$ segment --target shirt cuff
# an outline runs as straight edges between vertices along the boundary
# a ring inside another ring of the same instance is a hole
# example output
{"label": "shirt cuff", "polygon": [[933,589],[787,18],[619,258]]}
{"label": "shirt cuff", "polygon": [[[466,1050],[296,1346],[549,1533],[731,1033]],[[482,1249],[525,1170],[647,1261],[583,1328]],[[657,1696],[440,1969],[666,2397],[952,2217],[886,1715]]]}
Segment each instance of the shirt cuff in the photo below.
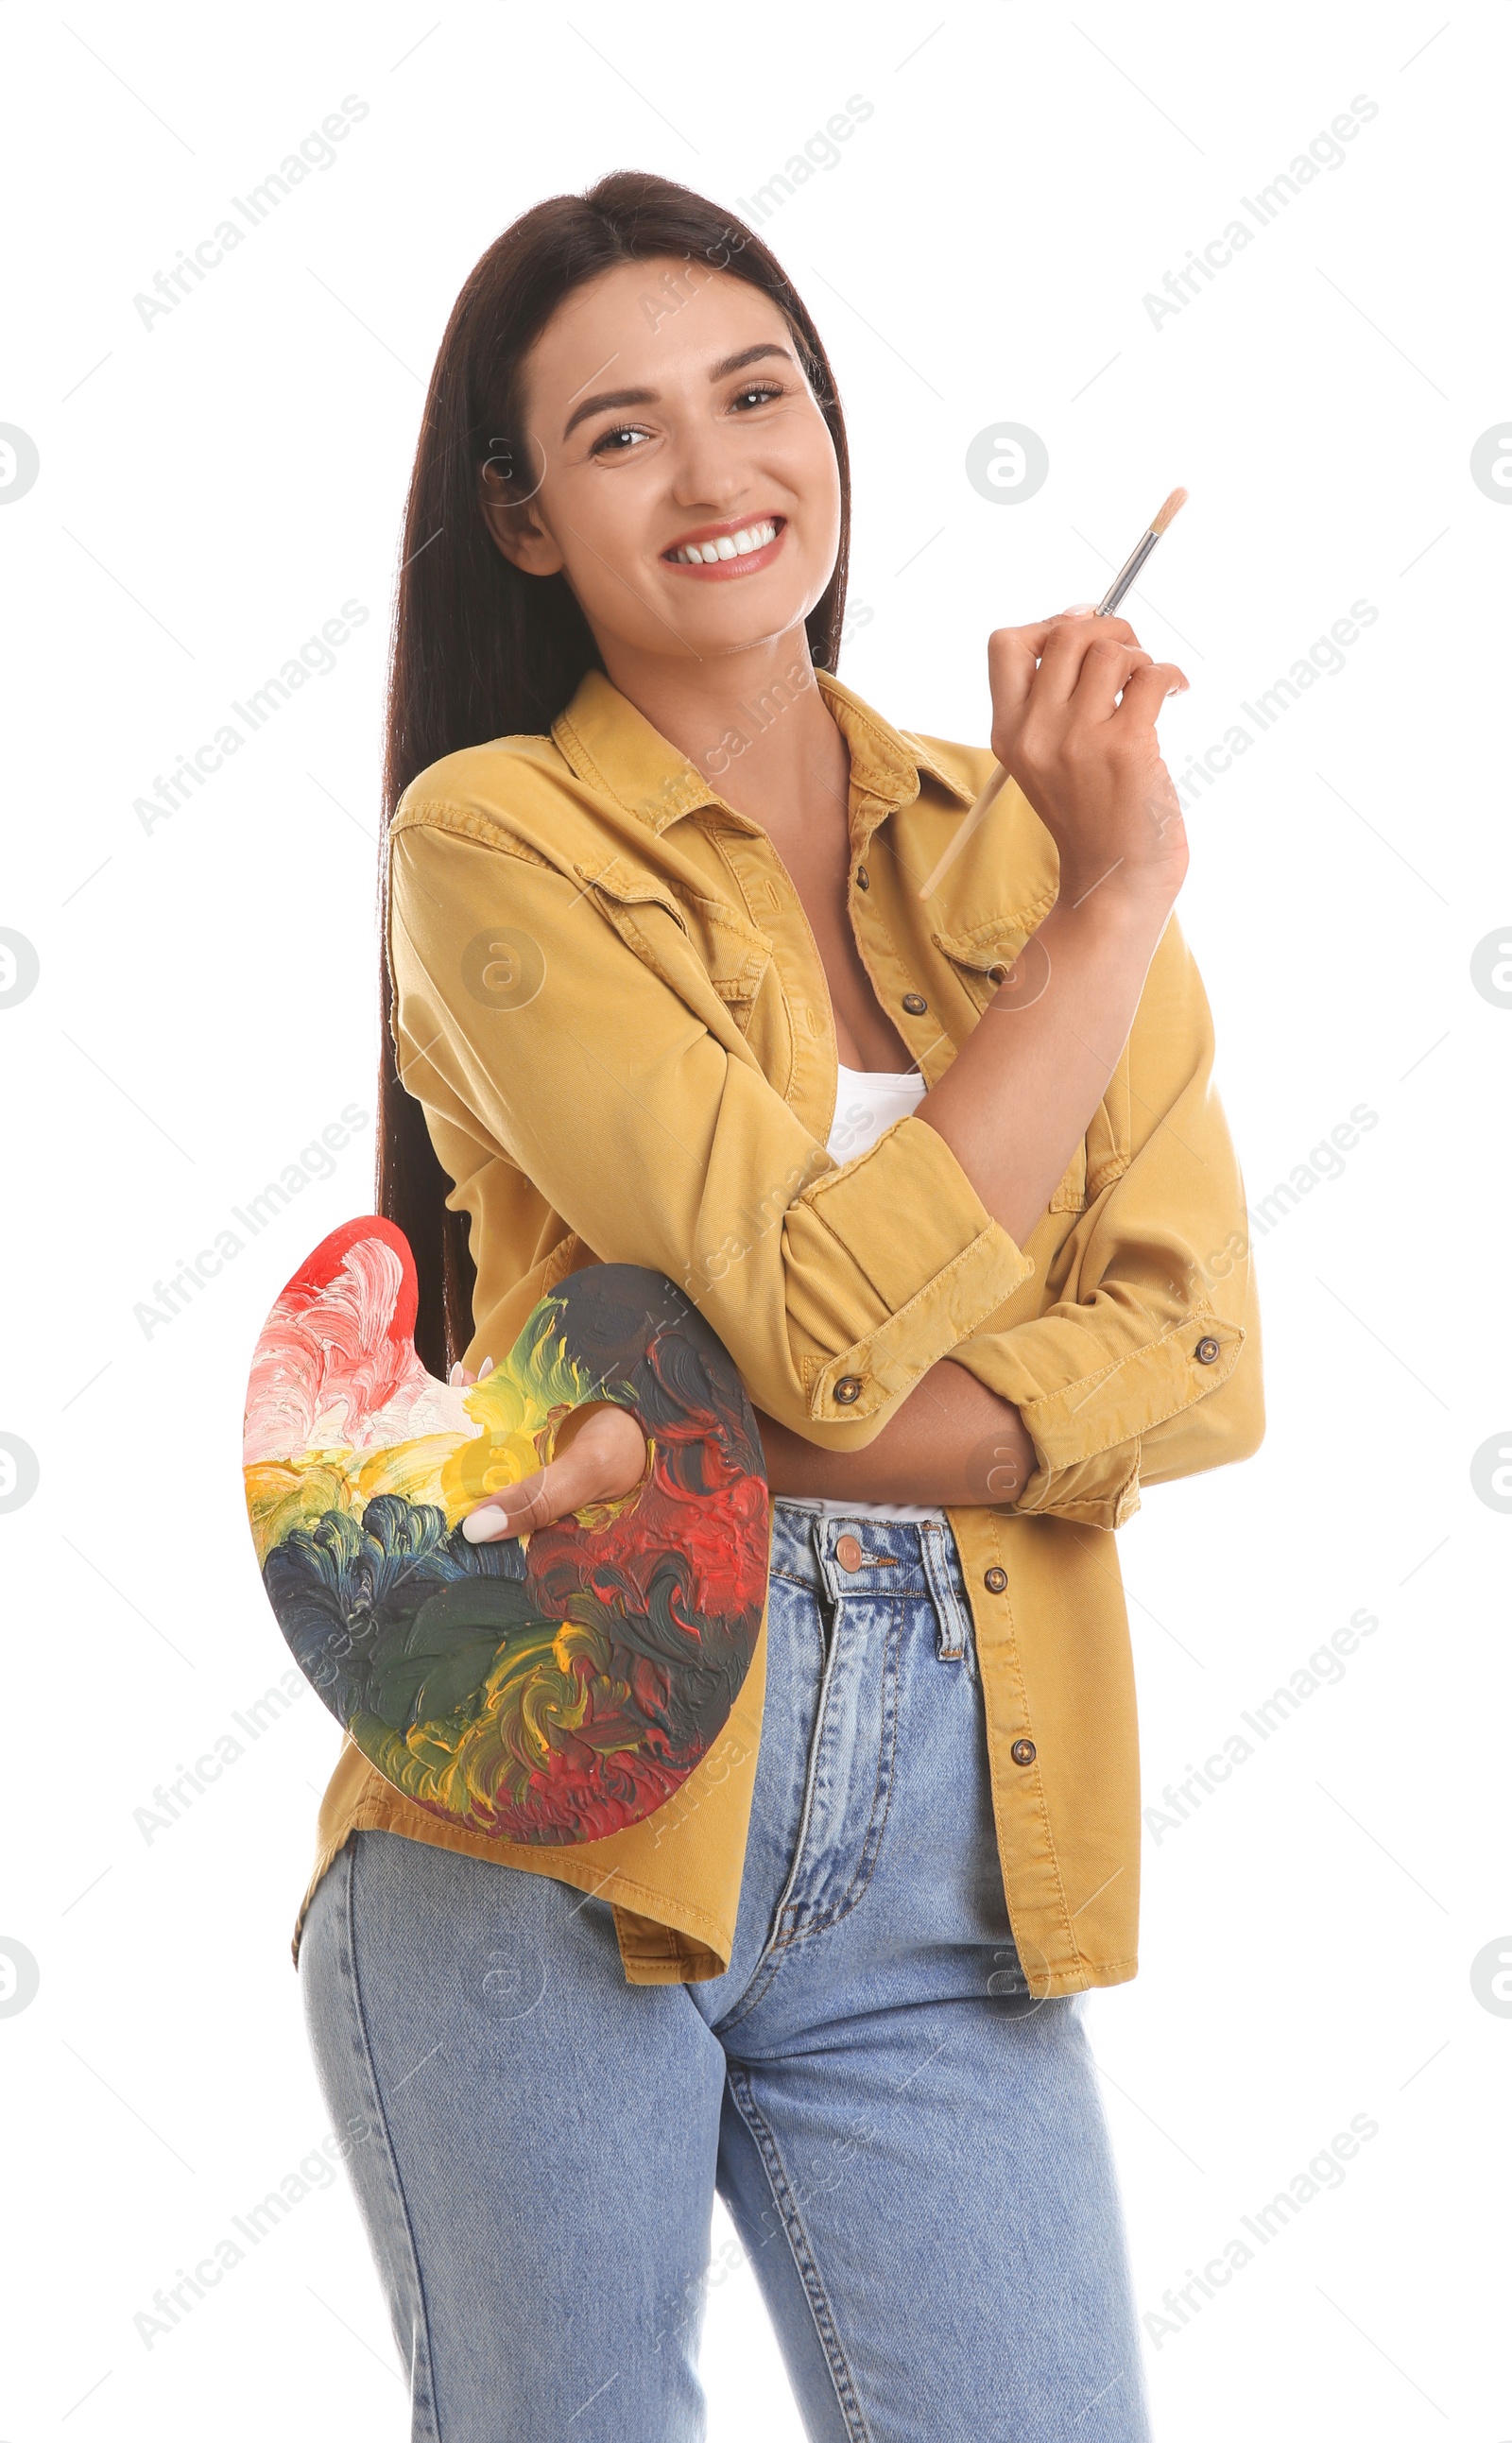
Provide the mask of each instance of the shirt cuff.
{"label": "shirt cuff", "polygon": [[1012,1510],[1018,1515],[1050,1515],[1107,1531],[1122,1526],[1141,1507],[1140,1444],[1136,1442],[1062,1469],[1040,1463]]}
{"label": "shirt cuff", "polygon": [[1142,1438],[1229,1380],[1246,1337],[1243,1329],[1199,1308],[1144,1345],[1068,1380],[1058,1380],[1072,1353],[1084,1360],[1089,1334],[1084,1320],[1051,1316],[999,1333],[982,1333],[951,1353],[982,1382],[1017,1406],[1035,1447],[1039,1464],[1013,1507],[1018,1514],[1069,1516],[1101,1527],[1118,1526],[1139,1507],[1139,1454]]}
{"label": "shirt cuff", "polygon": [[864,1155],[816,1181],[788,1211],[785,1223],[791,1252],[812,1262],[840,1252],[865,1282],[865,1303],[878,1312],[878,1322],[834,1357],[805,1359],[802,1368],[810,1420],[851,1424],[869,1420],[908,1394],[919,1378],[1002,1306],[1033,1272],[1033,1262],[987,1212],[946,1141],[930,1126],[910,1116],[893,1125]]}

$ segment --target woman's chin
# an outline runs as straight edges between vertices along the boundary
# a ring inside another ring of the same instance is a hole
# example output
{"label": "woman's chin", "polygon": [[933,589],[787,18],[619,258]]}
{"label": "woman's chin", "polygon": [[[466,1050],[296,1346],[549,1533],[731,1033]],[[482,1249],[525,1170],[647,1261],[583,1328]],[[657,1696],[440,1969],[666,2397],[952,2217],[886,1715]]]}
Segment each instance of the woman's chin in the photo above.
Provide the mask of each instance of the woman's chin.
{"label": "woman's chin", "polygon": [[[719,659],[765,650],[801,634],[809,614],[821,594],[786,588],[774,599],[774,588],[700,588],[668,603],[666,615],[684,646],[704,659]],[[655,650],[664,650],[673,641],[664,630],[653,641]]]}
{"label": "woman's chin", "polygon": [[766,652],[785,645],[807,659],[806,636],[803,632],[804,613],[797,612],[771,628],[747,628],[738,635],[728,638],[709,638],[702,648],[706,659],[728,660],[745,654]]}

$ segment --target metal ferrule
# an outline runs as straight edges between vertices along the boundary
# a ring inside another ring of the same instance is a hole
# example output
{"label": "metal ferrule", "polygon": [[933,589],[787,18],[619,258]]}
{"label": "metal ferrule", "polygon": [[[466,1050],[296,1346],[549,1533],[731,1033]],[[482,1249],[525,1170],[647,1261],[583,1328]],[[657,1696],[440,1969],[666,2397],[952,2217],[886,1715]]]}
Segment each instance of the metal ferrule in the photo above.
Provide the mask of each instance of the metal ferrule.
{"label": "metal ferrule", "polygon": [[1098,606],[1097,615],[1110,615],[1116,611],[1134,582],[1159,539],[1155,532],[1152,529],[1147,531],[1113,581]]}

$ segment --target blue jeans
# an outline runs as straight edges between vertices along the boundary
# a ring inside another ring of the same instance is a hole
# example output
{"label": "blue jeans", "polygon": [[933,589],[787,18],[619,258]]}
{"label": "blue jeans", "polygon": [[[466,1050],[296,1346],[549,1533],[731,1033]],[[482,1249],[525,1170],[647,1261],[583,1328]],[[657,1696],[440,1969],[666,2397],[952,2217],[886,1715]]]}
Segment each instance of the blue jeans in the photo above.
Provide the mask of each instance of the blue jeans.
{"label": "blue jeans", "polygon": [[[1116,2182],[1082,2021],[1083,1996],[1031,2002],[1014,1951],[997,1859],[971,1628],[953,1538],[946,1525],[829,1517],[775,1503],[765,1708],[733,1957],[725,1975],[688,1987],[626,1984],[608,1906],[558,1882],[379,1831],[355,1833],[321,1883],[303,1937],[302,1970],[312,2045],[335,2127],[357,2135],[347,2160],[385,2287],[422,2443],[683,2443],[706,2431],[696,2353],[716,2189],[725,2200],[774,2324],[808,2435],[832,2443],[1145,2443],[1149,2433]],[[848,1531],[865,1556],[848,1572],[835,1555]]]}

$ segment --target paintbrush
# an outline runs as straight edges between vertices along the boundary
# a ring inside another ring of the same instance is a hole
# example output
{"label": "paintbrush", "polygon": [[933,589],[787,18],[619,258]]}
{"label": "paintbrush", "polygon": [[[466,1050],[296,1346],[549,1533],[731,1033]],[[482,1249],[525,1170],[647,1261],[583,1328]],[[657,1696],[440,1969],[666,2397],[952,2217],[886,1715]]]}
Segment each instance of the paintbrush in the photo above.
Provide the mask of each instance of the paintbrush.
{"label": "paintbrush", "polygon": [[1145,564],[1158,541],[1189,497],[1187,489],[1179,487],[1171,492],[1097,607],[1096,616],[1110,615],[1116,611]]}
{"label": "paintbrush", "polygon": [[[1139,574],[1162,535],[1189,497],[1187,489],[1177,487],[1168,496],[1096,608],[1095,616],[1113,615]],[[931,897],[998,795],[1007,776],[1004,766],[996,763],[986,786],[964,817],[947,848],[917,894],[921,900]]]}

